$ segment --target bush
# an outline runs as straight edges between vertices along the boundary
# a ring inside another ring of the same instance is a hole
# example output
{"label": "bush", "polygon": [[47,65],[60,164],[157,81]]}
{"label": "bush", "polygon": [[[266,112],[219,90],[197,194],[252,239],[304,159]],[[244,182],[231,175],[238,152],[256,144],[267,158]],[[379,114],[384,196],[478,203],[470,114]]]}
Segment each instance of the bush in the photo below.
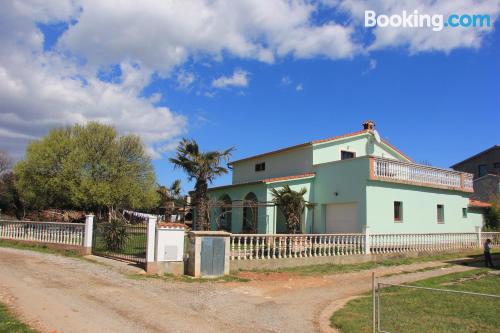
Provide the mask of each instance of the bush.
{"label": "bush", "polygon": [[114,219],[109,222],[103,224],[103,237],[107,250],[116,252],[124,249],[126,241],[127,241],[129,236],[127,230],[126,225],[124,221],[119,219]]}

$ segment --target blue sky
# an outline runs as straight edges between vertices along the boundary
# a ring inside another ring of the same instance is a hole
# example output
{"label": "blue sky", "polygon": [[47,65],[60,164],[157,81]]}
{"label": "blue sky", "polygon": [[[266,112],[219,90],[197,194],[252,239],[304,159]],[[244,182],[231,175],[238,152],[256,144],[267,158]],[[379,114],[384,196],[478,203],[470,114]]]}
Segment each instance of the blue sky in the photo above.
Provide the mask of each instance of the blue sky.
{"label": "blue sky", "polygon": [[[359,130],[364,120],[373,118],[381,135],[417,161],[445,167],[500,142],[500,37],[497,23],[488,29],[458,28],[434,32],[429,29],[363,28],[363,8],[391,14],[416,8],[427,13],[480,13],[492,15],[494,23],[500,12],[500,0],[456,0],[451,7],[449,0],[404,0],[395,5],[389,0],[366,2],[362,0],[312,1],[259,0],[234,2],[197,0],[165,2],[152,0],[142,5],[133,1],[114,4],[112,0],[100,3],[86,0],[39,3],[27,0],[6,5],[1,15],[0,44],[0,147],[18,159],[22,157],[27,143],[44,135],[52,128],[95,120],[113,124],[121,132],[141,135],[153,159],[159,182],[167,185],[177,178],[183,179],[185,190],[191,188],[181,171],[173,169],[168,160],[180,137],[195,138],[204,150],[235,148],[233,160],[300,143]],[[228,175],[215,180],[215,185],[231,183]]]}
{"label": "blue sky", "polygon": [[[370,56],[333,62],[328,60],[285,60],[277,64],[270,65],[249,61],[233,61],[213,65],[210,71],[216,75],[231,73],[234,68],[244,68],[251,73],[249,86],[245,89],[233,89],[221,92],[211,99],[189,92],[170,90],[166,98],[171,107],[188,115],[193,121],[186,136],[196,139],[204,149],[222,149],[232,146],[237,147],[232,158],[237,159],[291,145],[359,130],[363,120],[374,119],[381,135],[418,162],[427,162],[440,167],[445,167],[500,142],[500,37],[497,30],[482,50],[456,50],[449,54],[431,53],[408,56],[404,51],[394,50],[378,52]],[[174,171],[165,159],[154,161],[160,181],[168,183],[176,177],[183,178],[183,173]],[[230,175],[217,180],[215,184],[230,184]],[[376,59],[376,68],[370,71],[370,59]],[[282,83],[283,76],[293,81],[287,85]],[[298,84],[302,85],[303,91],[295,90]]]}

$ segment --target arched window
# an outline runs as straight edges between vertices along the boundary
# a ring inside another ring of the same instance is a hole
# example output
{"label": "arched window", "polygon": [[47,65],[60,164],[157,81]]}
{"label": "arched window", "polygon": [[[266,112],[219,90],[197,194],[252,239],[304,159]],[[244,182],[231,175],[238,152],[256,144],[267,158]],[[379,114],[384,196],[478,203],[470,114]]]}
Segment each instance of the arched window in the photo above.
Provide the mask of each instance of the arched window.
{"label": "arched window", "polygon": [[246,195],[244,199],[243,218],[243,233],[257,233],[258,211],[258,202],[257,197],[252,191]]}
{"label": "arched window", "polygon": [[217,222],[217,226],[218,230],[224,230],[230,232],[231,232],[232,214],[232,201],[229,195],[225,194],[219,198],[219,201],[220,207],[218,211]]}

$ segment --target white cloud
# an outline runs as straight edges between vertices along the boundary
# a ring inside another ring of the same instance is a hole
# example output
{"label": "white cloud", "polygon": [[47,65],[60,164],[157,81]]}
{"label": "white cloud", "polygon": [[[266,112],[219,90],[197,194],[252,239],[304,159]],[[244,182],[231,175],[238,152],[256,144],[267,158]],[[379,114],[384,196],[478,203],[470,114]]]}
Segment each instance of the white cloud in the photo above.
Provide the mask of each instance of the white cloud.
{"label": "white cloud", "polygon": [[[149,152],[153,157],[158,157],[159,153],[185,131],[187,121],[183,116],[175,114],[166,107],[155,107],[154,104],[160,96],[154,95],[149,98],[140,97],[141,90],[150,82],[151,71],[137,62],[120,62],[121,76],[119,82],[115,83],[101,81],[96,74],[72,59],[53,52],[43,52],[43,36],[35,25],[35,19],[52,17],[49,10],[45,12],[42,7],[19,2],[13,2],[5,7],[0,15],[0,20],[6,19],[13,24],[0,26],[0,40],[2,44],[0,51],[0,126],[0,149],[6,149],[17,158],[21,157],[27,142],[46,134],[50,128],[95,121],[113,124],[121,133],[132,133],[140,135],[146,144]],[[54,5],[66,8],[63,2],[56,1]],[[11,32],[13,25],[17,29]]]}
{"label": "white cloud", "polygon": [[[282,57],[307,58],[348,59],[356,55],[384,49],[403,48],[412,54],[431,51],[450,52],[457,48],[479,48],[484,42],[485,36],[494,29],[475,29],[457,28],[434,32],[429,29],[399,29],[377,28],[369,30],[363,28],[364,9],[372,9],[380,13],[397,13],[404,9],[417,9],[421,12],[440,13],[477,13],[490,14],[495,19],[500,12],[500,0],[322,0],[318,2],[303,0],[243,0],[237,1],[215,0],[128,1],[114,0],[16,0],[3,3],[0,20],[0,146],[20,155],[29,139],[42,136],[52,127],[96,120],[114,124],[120,131],[140,134],[154,156],[171,146],[177,136],[186,131],[186,118],[156,104],[163,99],[160,92],[149,97],[142,96],[142,91],[157,76],[174,79],[179,89],[189,89],[198,78],[181,67],[188,61],[210,64],[212,60],[223,61],[225,57],[256,60],[271,63]],[[52,51],[43,50],[44,36],[35,24],[65,22],[70,24]],[[248,73],[238,69],[230,76],[217,78],[211,82],[213,87],[246,87],[249,83]],[[104,82],[96,73],[112,66],[119,66],[122,75],[114,82]],[[330,17],[336,12],[341,11],[346,23],[340,23],[335,19],[317,20],[319,10],[326,11],[324,17]],[[366,44],[365,34],[373,34],[374,40]],[[214,96],[215,92],[208,91],[200,94]],[[375,61],[369,68],[377,66]]]}
{"label": "white cloud", "polygon": [[367,74],[372,71],[376,69],[377,65],[377,60],[375,59],[370,59],[369,61],[368,68],[362,73],[363,75]]}
{"label": "white cloud", "polygon": [[196,77],[193,73],[182,70],[177,73],[177,78],[176,76],[177,82],[177,88],[183,90],[187,90],[194,82]]}
{"label": "white cloud", "polygon": [[302,91],[304,89],[302,84],[298,84],[296,87],[296,91]]}
{"label": "white cloud", "polygon": [[283,85],[290,85],[292,82],[291,78],[288,76],[284,76],[283,78],[282,76],[281,83]]}
{"label": "white cloud", "polygon": [[233,75],[231,76],[222,76],[212,81],[212,86],[215,88],[240,87],[244,87],[248,86],[249,82],[248,76],[248,72],[245,71],[240,69],[236,69],[233,73]]}

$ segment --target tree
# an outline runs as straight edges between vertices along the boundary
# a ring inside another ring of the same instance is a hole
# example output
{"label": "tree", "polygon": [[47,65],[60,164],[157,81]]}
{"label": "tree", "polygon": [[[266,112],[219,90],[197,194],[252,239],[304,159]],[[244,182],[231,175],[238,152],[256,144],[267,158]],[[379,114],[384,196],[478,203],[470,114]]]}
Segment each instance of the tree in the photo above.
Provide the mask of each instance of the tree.
{"label": "tree", "polygon": [[500,230],[500,195],[497,194],[492,197],[490,201],[492,205],[486,212],[485,215],[485,224],[484,231],[496,231]]}
{"label": "tree", "polygon": [[305,208],[306,202],[304,198],[304,194],[308,191],[305,188],[301,188],[299,191],[295,191],[290,188],[289,185],[285,185],[279,189],[274,188],[270,190],[273,197],[273,201],[279,208],[285,217],[288,231],[290,233],[300,233],[301,219],[303,213]]}
{"label": "tree", "polygon": [[188,180],[196,179],[193,200],[195,206],[196,218],[196,227],[200,230],[210,230],[210,225],[208,215],[208,197],[207,193],[208,187],[208,182],[212,182],[216,177],[227,173],[229,171],[226,168],[220,165],[222,160],[227,161],[231,155],[231,153],[234,148],[230,148],[222,151],[217,151],[201,152],[197,143],[195,140],[189,140],[184,138],[179,144],[175,158],[169,158],[170,162],[174,164],[174,167],[183,169],[188,176]]}
{"label": "tree", "polygon": [[16,185],[16,180],[14,175],[11,169],[12,160],[8,154],[4,151],[0,151],[0,209],[5,212],[11,212],[15,213],[18,217],[22,217],[23,204],[22,204]]}
{"label": "tree", "polygon": [[64,209],[69,208],[83,209],[98,212],[105,211],[113,213],[116,208],[149,209],[156,206],[158,201],[154,171],[150,160],[139,137],[132,135],[120,136],[112,126],[92,122],[86,125],[77,125],[67,128],[51,130],[47,136],[30,144],[27,149],[26,158],[15,166],[15,173],[18,178],[18,185],[22,198],[33,208],[42,209],[47,207]]}
{"label": "tree", "polygon": [[177,179],[172,183],[170,187],[165,186],[161,185],[158,185],[157,192],[160,197],[160,205],[159,209],[160,213],[168,214],[172,214],[176,204],[179,204],[182,198],[181,193],[181,180]]}

